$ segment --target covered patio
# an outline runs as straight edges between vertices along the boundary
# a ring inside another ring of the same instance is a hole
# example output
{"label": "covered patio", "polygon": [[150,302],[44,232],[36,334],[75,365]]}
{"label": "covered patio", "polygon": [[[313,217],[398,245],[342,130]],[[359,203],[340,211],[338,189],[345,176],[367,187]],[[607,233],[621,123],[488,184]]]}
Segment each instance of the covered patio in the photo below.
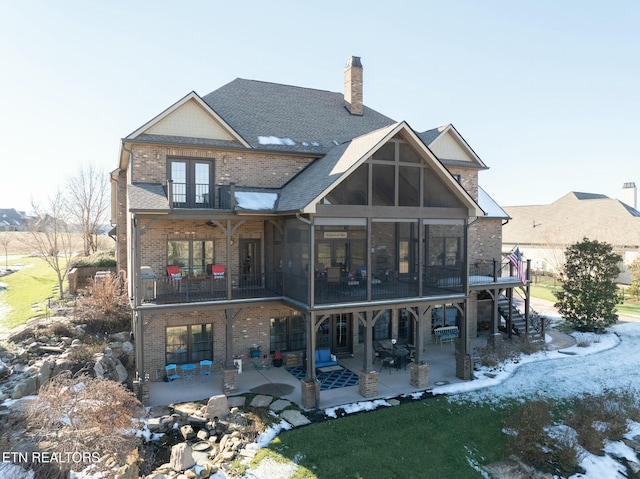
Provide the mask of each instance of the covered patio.
{"label": "covered patio", "polygon": [[[379,371],[377,393],[375,397],[364,398],[359,392],[359,385],[334,388],[320,391],[318,408],[323,409],[358,402],[377,399],[391,398],[411,393],[430,390],[438,385],[462,382],[467,382],[456,377],[455,344],[430,344],[423,355],[430,367],[428,388],[418,389],[410,384],[410,365],[405,368],[383,368],[379,359],[374,362],[374,370]],[[250,393],[272,395],[288,400],[301,406],[302,395],[300,381],[283,366],[278,368],[272,366],[267,369],[258,369],[250,363],[244,365],[242,373],[238,374],[237,389],[228,396]],[[214,371],[211,376],[200,378],[186,385],[180,382],[172,383],[157,381],[150,383],[150,399],[149,406],[158,406],[193,401],[207,400],[210,396],[223,394],[221,371]],[[355,373],[362,369],[364,362],[363,354],[339,358],[339,365]],[[471,351],[478,347],[485,347],[487,339],[487,334],[482,334],[472,340],[470,346]]]}

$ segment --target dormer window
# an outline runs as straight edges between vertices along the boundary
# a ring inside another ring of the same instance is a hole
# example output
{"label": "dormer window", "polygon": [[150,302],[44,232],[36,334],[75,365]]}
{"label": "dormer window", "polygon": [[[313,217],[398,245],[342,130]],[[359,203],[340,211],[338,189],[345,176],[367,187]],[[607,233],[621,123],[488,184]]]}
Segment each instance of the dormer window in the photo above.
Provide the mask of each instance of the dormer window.
{"label": "dormer window", "polygon": [[177,208],[212,208],[214,203],[213,192],[213,183],[214,173],[213,162],[208,160],[192,159],[170,159],[168,175],[173,184],[172,187],[172,198],[173,206]]}

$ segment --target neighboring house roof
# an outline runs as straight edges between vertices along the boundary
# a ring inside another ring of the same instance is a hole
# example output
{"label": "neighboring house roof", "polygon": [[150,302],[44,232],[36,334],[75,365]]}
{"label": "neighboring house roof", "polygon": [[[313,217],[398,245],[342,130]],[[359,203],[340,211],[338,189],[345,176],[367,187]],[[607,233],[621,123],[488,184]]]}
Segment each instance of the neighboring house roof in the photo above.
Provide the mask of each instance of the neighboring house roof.
{"label": "neighboring house roof", "polygon": [[503,207],[512,219],[503,228],[503,244],[538,245],[569,245],[586,238],[608,243],[617,248],[640,248],[640,212],[616,199],[599,194],[571,192],[548,205],[522,206]]}
{"label": "neighboring house roof", "polygon": [[15,209],[11,208],[9,209],[0,209],[0,222],[8,227],[17,227],[22,225],[26,223],[26,219],[23,215],[18,213]]}
{"label": "neighboring house roof", "polygon": [[353,115],[344,107],[344,94],[320,90],[238,78],[203,97],[204,101],[229,125],[243,137],[254,149],[325,154],[334,147],[352,139],[394,123],[395,121],[365,106],[363,115]]}

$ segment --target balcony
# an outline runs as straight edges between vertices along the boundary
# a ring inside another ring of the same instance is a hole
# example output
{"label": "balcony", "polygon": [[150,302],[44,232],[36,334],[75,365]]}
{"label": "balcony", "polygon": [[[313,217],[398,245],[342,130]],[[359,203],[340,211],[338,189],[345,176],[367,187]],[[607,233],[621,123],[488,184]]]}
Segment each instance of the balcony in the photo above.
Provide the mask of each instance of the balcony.
{"label": "balcony", "polygon": [[[198,276],[186,275],[178,279],[173,279],[167,276],[160,277],[154,280],[155,284],[154,299],[145,293],[146,300],[158,304],[193,303],[193,302],[220,301],[238,299],[269,298],[282,296],[282,275],[277,273],[271,274],[235,274],[219,279],[209,275],[202,275]],[[231,296],[228,297],[227,281],[231,280]],[[150,289],[143,286],[146,292]]]}

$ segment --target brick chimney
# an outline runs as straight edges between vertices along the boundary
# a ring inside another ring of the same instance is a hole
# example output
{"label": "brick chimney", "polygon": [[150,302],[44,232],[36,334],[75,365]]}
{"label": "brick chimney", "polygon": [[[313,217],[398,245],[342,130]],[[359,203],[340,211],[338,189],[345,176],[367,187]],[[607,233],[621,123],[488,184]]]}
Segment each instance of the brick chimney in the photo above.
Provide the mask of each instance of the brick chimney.
{"label": "brick chimney", "polygon": [[637,210],[637,190],[636,186],[634,182],[627,182],[623,184],[622,191],[622,196],[621,201]]}
{"label": "brick chimney", "polygon": [[363,95],[362,91],[363,83],[363,68],[359,57],[352,56],[347,59],[344,76],[344,99],[346,107],[352,115],[363,115]]}

